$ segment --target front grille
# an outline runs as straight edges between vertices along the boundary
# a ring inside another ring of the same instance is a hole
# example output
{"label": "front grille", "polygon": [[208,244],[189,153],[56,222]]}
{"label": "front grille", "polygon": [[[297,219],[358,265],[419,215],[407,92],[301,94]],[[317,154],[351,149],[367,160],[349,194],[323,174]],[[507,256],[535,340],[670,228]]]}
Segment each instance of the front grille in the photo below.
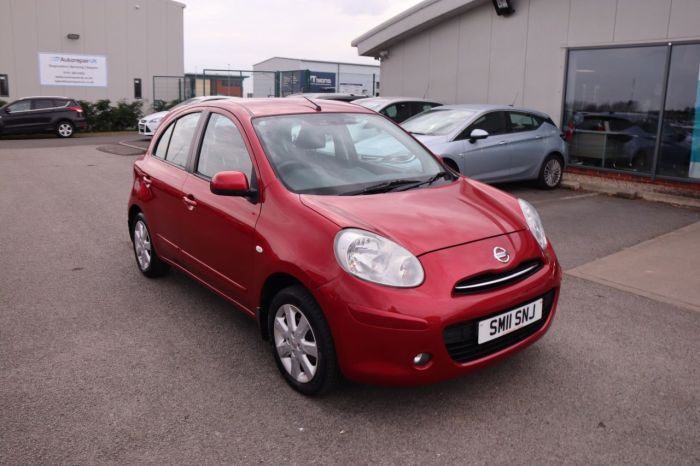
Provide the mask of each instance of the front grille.
{"label": "front grille", "polygon": [[539,260],[530,260],[522,263],[512,269],[503,272],[482,274],[477,276],[464,279],[455,284],[453,291],[455,295],[473,294],[492,290],[510,285],[522,280],[532,275],[542,268],[543,263]]}
{"label": "front grille", "polygon": [[554,288],[544,295],[527,301],[519,305],[513,306],[512,310],[543,298],[542,318],[534,323],[498,338],[478,345],[478,322],[508,311],[504,310],[470,321],[460,323],[445,328],[443,335],[446,348],[451,358],[458,363],[471,362],[502,350],[517,343],[534,334],[544,326],[550,314],[555,294]]}

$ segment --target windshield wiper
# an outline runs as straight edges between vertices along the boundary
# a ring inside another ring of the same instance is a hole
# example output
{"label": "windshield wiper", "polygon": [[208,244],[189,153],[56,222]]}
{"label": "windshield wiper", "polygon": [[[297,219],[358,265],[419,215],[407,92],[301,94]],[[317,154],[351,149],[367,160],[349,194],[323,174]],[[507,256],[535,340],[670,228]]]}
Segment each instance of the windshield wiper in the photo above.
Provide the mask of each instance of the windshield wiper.
{"label": "windshield wiper", "polygon": [[425,185],[430,185],[436,181],[441,178],[449,178],[450,174],[444,171],[441,171],[436,174],[428,179],[423,181],[418,181],[414,184],[403,189],[397,191],[403,191],[416,188]]}
{"label": "windshield wiper", "polygon": [[381,193],[391,191],[397,187],[407,185],[413,185],[417,183],[423,183],[423,180],[409,179],[397,179],[389,181],[368,186],[360,190],[348,192],[342,195],[357,195],[366,194]]}

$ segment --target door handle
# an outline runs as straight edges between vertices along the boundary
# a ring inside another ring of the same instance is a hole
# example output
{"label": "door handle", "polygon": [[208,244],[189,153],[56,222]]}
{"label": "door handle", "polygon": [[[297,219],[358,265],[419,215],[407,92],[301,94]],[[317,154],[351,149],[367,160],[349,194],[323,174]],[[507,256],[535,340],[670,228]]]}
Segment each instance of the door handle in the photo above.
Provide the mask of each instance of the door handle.
{"label": "door handle", "polygon": [[143,183],[146,188],[150,188],[152,183],[152,181],[151,177],[147,175],[143,175],[142,178]]}
{"label": "door handle", "polygon": [[183,195],[182,199],[186,206],[188,210],[192,211],[197,205],[197,202],[192,194],[189,194],[184,196]]}
{"label": "door handle", "polygon": [[508,141],[501,141],[497,144],[500,145],[504,145],[508,143]]}

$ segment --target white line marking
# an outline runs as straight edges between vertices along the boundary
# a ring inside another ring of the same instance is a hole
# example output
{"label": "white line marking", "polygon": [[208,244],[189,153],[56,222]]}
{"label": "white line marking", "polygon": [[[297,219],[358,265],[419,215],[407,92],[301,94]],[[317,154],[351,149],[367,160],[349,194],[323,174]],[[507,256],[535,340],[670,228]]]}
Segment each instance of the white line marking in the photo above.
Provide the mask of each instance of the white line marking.
{"label": "white line marking", "polygon": [[131,148],[141,150],[145,152],[148,149],[146,148],[129,144],[128,143],[124,141],[121,141],[117,143],[120,145],[122,145]]}
{"label": "white line marking", "polygon": [[532,202],[533,205],[539,205],[545,203],[555,202],[560,201],[580,199],[598,196],[601,194],[599,193],[589,193],[577,195],[567,196],[559,198],[542,200],[540,201]]}

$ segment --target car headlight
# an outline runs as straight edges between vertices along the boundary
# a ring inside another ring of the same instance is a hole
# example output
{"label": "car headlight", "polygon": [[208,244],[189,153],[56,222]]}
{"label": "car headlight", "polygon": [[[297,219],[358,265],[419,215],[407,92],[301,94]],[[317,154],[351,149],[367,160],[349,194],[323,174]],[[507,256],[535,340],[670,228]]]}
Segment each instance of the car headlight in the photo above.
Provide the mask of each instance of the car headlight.
{"label": "car headlight", "polygon": [[543,250],[547,248],[547,240],[540,217],[536,209],[528,202],[522,199],[518,199],[519,204],[531,232]]}
{"label": "car headlight", "polygon": [[162,117],[159,117],[149,120],[150,125],[151,124],[155,124],[159,123],[162,119]]}
{"label": "car headlight", "polygon": [[424,271],[418,259],[406,249],[387,239],[367,231],[356,229],[343,229],[336,235],[334,243],[335,256],[340,266],[349,273],[361,279],[378,284],[395,287],[417,287],[424,281]]}

